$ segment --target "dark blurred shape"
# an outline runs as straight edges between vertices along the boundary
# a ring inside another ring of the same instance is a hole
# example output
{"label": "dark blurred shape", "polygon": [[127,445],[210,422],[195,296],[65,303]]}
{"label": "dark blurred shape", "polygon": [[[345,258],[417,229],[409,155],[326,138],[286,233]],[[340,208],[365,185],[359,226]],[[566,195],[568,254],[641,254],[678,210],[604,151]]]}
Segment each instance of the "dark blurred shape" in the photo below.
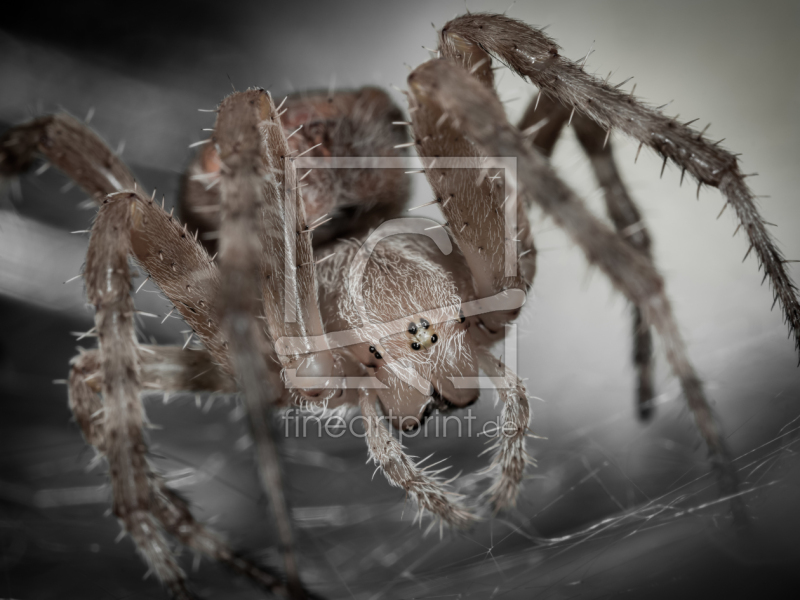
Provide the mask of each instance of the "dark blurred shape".
{"label": "dark blurred shape", "polygon": [[103,0],[80,0],[73,2],[49,2],[45,3],[15,2],[13,18],[5,18],[0,28],[23,39],[43,43],[92,63],[102,65],[123,73],[147,79],[149,75],[168,67],[179,69],[195,62],[209,45],[232,46],[236,43],[237,29],[248,3],[239,3],[238,7],[227,3],[207,0],[172,0],[165,2],[142,0],[130,3],[110,3]]}

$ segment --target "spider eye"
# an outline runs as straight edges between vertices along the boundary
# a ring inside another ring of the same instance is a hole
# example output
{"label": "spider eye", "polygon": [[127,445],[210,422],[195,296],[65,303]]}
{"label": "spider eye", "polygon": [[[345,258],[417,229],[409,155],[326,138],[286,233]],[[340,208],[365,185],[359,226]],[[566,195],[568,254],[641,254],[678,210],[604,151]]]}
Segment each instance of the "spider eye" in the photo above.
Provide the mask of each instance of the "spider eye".
{"label": "spider eye", "polygon": [[412,342],[411,347],[414,350],[420,350],[421,346],[418,342]]}
{"label": "spider eye", "polygon": [[428,329],[430,325],[430,324],[426,319],[422,318],[420,322],[420,324],[424,329]]}
{"label": "spider eye", "polygon": [[438,335],[437,334],[433,334],[430,339],[431,344],[433,344],[437,343],[438,339]]}
{"label": "spider eye", "polygon": [[463,312],[463,310],[460,310],[459,313],[459,319],[462,324],[465,322],[466,318]]}
{"label": "spider eye", "polygon": [[376,351],[376,349],[373,345],[369,346],[369,352],[374,354]]}
{"label": "spider eye", "polygon": [[408,325],[408,329],[407,330],[410,334],[414,335],[418,332],[417,325],[413,322]]}
{"label": "spider eye", "polygon": [[374,355],[376,359],[380,360],[382,357],[382,356],[379,352],[375,352]]}

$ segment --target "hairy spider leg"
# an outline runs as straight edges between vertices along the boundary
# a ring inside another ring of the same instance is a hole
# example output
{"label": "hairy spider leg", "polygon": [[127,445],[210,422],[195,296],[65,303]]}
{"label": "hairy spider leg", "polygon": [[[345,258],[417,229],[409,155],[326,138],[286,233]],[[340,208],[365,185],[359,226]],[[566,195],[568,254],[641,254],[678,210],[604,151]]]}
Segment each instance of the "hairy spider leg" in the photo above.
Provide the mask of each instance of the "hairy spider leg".
{"label": "hairy spider leg", "polygon": [[409,85],[420,103],[430,103],[451,115],[451,119],[489,156],[517,156],[524,166],[519,170],[521,193],[531,195],[533,200],[562,227],[583,250],[589,262],[599,267],[628,299],[642,310],[647,322],[655,328],[663,340],[668,361],[679,380],[699,430],[708,447],[712,464],[718,475],[722,494],[730,495],[735,518],[742,523],[746,518],[746,512],[738,492],[738,474],[731,461],[730,455],[719,425],[705,396],[701,382],[689,359],[665,293],[663,280],[650,261],[590,213],[575,194],[557,178],[548,161],[535,150],[521,133],[508,122],[499,99],[463,68],[448,61],[438,60],[424,63],[409,75]]}
{"label": "hairy spider leg", "polygon": [[[162,476],[152,469],[147,472],[149,511],[155,520],[151,528],[133,539],[151,569],[161,576],[166,577],[165,585],[178,598],[187,595],[185,576],[160,533],[162,530],[189,548],[223,564],[250,579],[267,592],[286,593],[285,583],[278,574],[245,558],[231,549],[213,530],[196,521],[186,500],[168,487]],[[217,367],[208,353],[199,349],[186,350],[176,347],[139,345],[137,348],[141,390],[166,392],[207,391],[212,390],[224,393],[236,392],[235,381]],[[100,457],[106,454],[110,438],[106,423],[108,405],[100,395],[104,381],[100,350],[88,350],[73,358],[69,379],[69,395],[70,407],[86,441],[94,447]],[[146,427],[146,419],[142,412],[142,425]]]}
{"label": "hairy spider leg", "polygon": [[[534,146],[545,156],[549,158],[563,128],[572,116],[572,124],[578,140],[589,158],[597,180],[603,192],[607,212],[617,232],[631,245],[652,260],[650,250],[651,242],[648,230],[640,211],[631,197],[621,178],[614,159],[612,144],[609,138],[610,131],[606,131],[596,123],[582,114],[571,115],[571,111],[544,92],[540,92],[530,103],[518,125],[518,129],[523,132],[535,130],[531,137]],[[633,348],[632,358],[637,377],[636,403],[640,419],[648,420],[654,412],[653,345],[651,329],[644,321],[641,311],[636,305],[631,307]]]}
{"label": "hairy spider leg", "polygon": [[658,153],[664,160],[672,162],[698,182],[698,193],[703,184],[718,188],[725,198],[725,206],[732,206],[740,222],[738,229],[743,228],[750,242],[748,253],[754,249],[765,278],[770,280],[776,302],[780,302],[790,335],[794,335],[796,349],[800,354],[800,301],[797,288],[788,274],[786,260],[776,245],[756,207],[754,195],[745,180],[748,175],[741,172],[737,157],[689,126],[693,121],[682,123],[663,114],[659,108],[650,108],[628,93],[586,72],[582,66],[561,55],[559,46],[541,31],[506,15],[468,14],[449,21],[441,31],[451,35],[456,35],[478,46],[571,110],[584,114],[606,130],[617,129]]}

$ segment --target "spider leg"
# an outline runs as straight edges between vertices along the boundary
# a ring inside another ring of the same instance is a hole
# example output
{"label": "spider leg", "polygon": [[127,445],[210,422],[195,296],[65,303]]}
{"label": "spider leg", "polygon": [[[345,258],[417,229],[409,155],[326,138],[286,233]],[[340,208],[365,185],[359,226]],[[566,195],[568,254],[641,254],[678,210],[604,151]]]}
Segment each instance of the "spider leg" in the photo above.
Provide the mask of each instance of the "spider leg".
{"label": "spider leg", "polygon": [[223,393],[233,393],[237,391],[236,383],[232,376],[218,364],[205,348],[193,348],[185,349],[175,346],[161,346],[141,345],[140,360],[142,386],[145,390],[182,391],[207,391]]}
{"label": "spider leg", "polygon": [[[148,475],[149,491],[149,511],[156,521],[155,533],[165,532],[185,546],[226,565],[234,571],[249,578],[268,592],[286,592],[285,585],[277,574],[248,560],[235,552],[214,532],[195,519],[186,500],[169,488],[159,474],[149,469]],[[187,351],[177,347],[139,346],[139,355],[142,388],[167,392],[196,391],[212,390],[231,393],[236,391],[235,382],[220,369],[216,368],[210,356],[203,351]],[[104,418],[105,406],[99,392],[104,384],[100,350],[90,350],[82,353],[73,360],[69,380],[70,407],[86,440],[103,456],[108,451],[108,441]],[[165,556],[174,576],[179,576],[181,585],[185,586],[185,577],[167,546],[168,552]],[[166,547],[163,538],[157,538],[160,550]]]}
{"label": "spider leg", "polygon": [[359,392],[359,406],[363,417],[370,458],[381,470],[390,484],[403,489],[416,504],[419,510],[417,517],[421,519],[423,511],[427,511],[442,521],[457,527],[466,527],[476,518],[468,509],[461,504],[461,495],[446,490],[443,486],[447,483],[441,479],[436,471],[431,471],[427,468],[419,468],[404,451],[403,447],[383,424],[376,408],[377,396],[374,390],[361,388]]}
{"label": "spider leg", "polygon": [[[611,142],[607,140],[607,132],[596,123],[583,115],[578,115],[574,120],[575,131],[579,141],[589,157],[597,179],[603,190],[607,211],[619,235],[634,248],[653,263],[650,236],[643,218],[638,208],[628,193],[615,164]],[[653,344],[651,331],[642,314],[640,308],[634,305],[632,311],[633,362],[637,373],[637,405],[640,418],[646,420],[651,416],[654,409],[652,402],[654,397],[653,370]]]}
{"label": "spider leg", "polygon": [[[310,237],[312,229],[307,223],[296,171],[288,162],[291,155],[278,113],[268,95],[260,90],[250,90],[247,97],[235,94],[224,100],[220,107],[212,141],[218,147],[221,166],[222,224],[220,239],[226,236],[225,221],[229,221],[227,235],[231,242],[228,251],[220,242],[220,259],[226,266],[227,287],[240,290],[249,289],[253,281],[261,281],[255,296],[243,296],[229,289],[221,290],[226,297],[225,306],[236,306],[250,315],[264,314],[269,336],[274,343],[286,336],[298,337],[321,336],[324,332],[319,306],[316,266]],[[296,369],[299,375],[331,377],[335,359],[328,350],[312,353],[297,352],[279,357],[284,367]],[[320,389],[301,389],[299,394],[322,402]],[[258,295],[262,296],[262,306],[249,305]],[[232,274],[231,268],[242,272],[238,275]],[[331,385],[328,396],[335,391]]]}
{"label": "spider leg", "polygon": [[[497,247],[497,230],[503,230],[505,252],[515,257],[518,272],[525,286],[521,287],[518,282],[495,280],[493,288],[479,287],[479,295],[485,296],[489,289],[495,292],[509,287],[530,288],[535,274],[537,255],[525,203],[517,200],[514,226],[508,219],[505,206],[513,191],[502,187],[496,179],[500,172],[491,178],[485,170],[478,175],[476,186],[466,185],[467,190],[473,189],[472,197],[459,204],[456,210],[451,209],[451,214],[462,216],[465,202],[472,212],[478,214],[480,220],[473,221],[483,230],[479,235]],[[419,153],[423,156],[465,156],[483,157],[482,153],[455,128],[445,112],[439,114],[428,105],[416,104],[411,117],[416,129],[418,123],[422,129],[424,121],[435,119],[435,131],[428,129],[427,135],[417,135]],[[491,57],[480,48],[460,36],[440,34],[438,50],[443,58],[463,67],[490,92],[497,98]],[[474,265],[488,270],[495,278],[504,270],[508,272],[508,259],[503,270],[495,255],[494,264]],[[462,247],[461,233],[456,220],[456,227],[451,226],[452,233]],[[463,177],[461,173],[455,176],[468,183],[470,174],[466,172]],[[518,315],[514,312],[505,315],[507,321],[513,320]],[[501,325],[501,319],[494,318],[494,326]],[[431,174],[435,177],[434,170],[429,168],[429,179],[432,183]],[[494,203],[496,208],[489,210],[480,206],[489,207]],[[485,245],[478,250],[486,252]],[[470,228],[466,222],[461,227]],[[469,244],[468,236],[464,241]]]}
{"label": "spider leg", "polygon": [[219,273],[211,258],[198,241],[168,212],[152,198],[145,195],[127,167],[89,127],[67,114],[57,114],[39,118],[5,132],[0,139],[0,175],[17,174],[30,167],[34,158],[40,155],[54,164],[100,202],[108,195],[124,190],[132,191],[136,200],[130,231],[132,253],[205,345],[217,363],[230,372],[227,344],[220,331],[214,302],[219,282]]}
{"label": "spider leg", "polygon": [[[619,174],[613,155],[612,145],[607,132],[586,116],[580,114],[573,116],[573,126],[578,139],[590,160],[598,182],[603,190],[606,208],[617,232],[633,247],[652,260],[650,237],[640,211],[630,196]],[[645,421],[651,416],[654,409],[652,402],[654,395],[653,372],[653,350],[652,333],[643,319],[640,309],[633,305],[632,312],[633,361],[637,374],[637,404],[639,417]],[[569,120],[571,111],[542,91],[530,104],[517,127],[523,132],[547,119],[537,131],[533,140],[534,146],[544,155],[550,158],[554,146],[563,127]]]}
{"label": "spider leg", "polygon": [[[202,342],[216,364],[228,373],[232,373],[229,344],[219,322],[219,306],[220,272],[215,263],[200,243],[192,234],[154,200],[137,191],[128,192],[135,201],[132,206],[132,222],[129,232],[132,253],[148,275],[164,294]],[[272,364],[270,357],[275,356],[270,346],[262,348],[265,364]],[[273,382],[278,380],[278,372],[271,368],[270,373]]]}
{"label": "spider leg", "polygon": [[[535,273],[536,252],[526,210],[521,202],[516,202],[516,206],[505,205],[513,191],[504,168],[487,168],[485,155],[468,140],[454,123],[449,113],[429,103],[418,102],[413,93],[408,96],[416,149],[426,165],[425,173],[434,193],[436,202],[444,215],[448,232],[456,241],[467,263],[473,281],[474,291],[479,298],[486,298],[509,289],[528,290]],[[502,337],[503,325],[519,316],[519,308],[509,311],[495,311],[477,317],[479,334],[493,342]],[[513,216],[516,226],[510,231],[507,225],[509,209],[513,210]],[[456,168],[448,168],[444,161],[451,161],[458,156]],[[494,94],[493,88],[486,87],[487,92]]]}
{"label": "spider leg", "polygon": [[29,169],[37,156],[41,155],[73,179],[99,203],[109,193],[135,188],[135,181],[131,172],[103,140],[86,125],[66,113],[41,117],[11,129],[0,136],[0,175],[15,175]]}
{"label": "spider leg", "polygon": [[[151,473],[146,457],[146,446],[143,434],[144,416],[139,397],[141,389],[139,358],[133,323],[135,309],[130,293],[131,281],[128,263],[134,199],[133,194],[117,193],[106,199],[99,212],[91,234],[85,272],[87,294],[96,310],[95,320],[99,345],[99,360],[102,377],[101,387],[103,398],[102,434],[90,424],[85,430],[90,441],[99,442],[108,462],[113,494],[113,511],[135,543],[144,560],[175,598],[190,598],[183,571],[177,563],[152,511]],[[70,377],[71,405],[79,411],[78,421],[84,426],[87,416],[80,410],[87,406],[94,408],[85,379],[79,378],[74,370]]]}
{"label": "spider leg", "polygon": [[734,515],[739,522],[746,520],[746,513],[738,493],[738,476],[719,426],[703,391],[703,387],[688,357],[686,348],[673,317],[662,279],[649,260],[591,214],[569,188],[558,179],[546,159],[530,146],[520,132],[507,121],[500,102],[465,70],[446,61],[431,61],[419,67],[409,75],[409,86],[419,103],[433,104],[448,114],[487,156],[517,156],[524,166],[519,170],[520,184],[524,194],[529,194],[572,238],[583,250],[590,263],[597,265],[629,300],[640,308],[647,321],[657,330],[664,343],[668,362],[679,380],[699,430],[708,447],[712,464],[717,472],[722,493],[731,496]]}
{"label": "spider leg", "polygon": [[[628,194],[619,176],[608,141],[606,132],[590,119],[579,114],[575,119],[575,128],[582,146],[589,156],[596,175],[604,191],[607,209],[617,229],[629,243],[649,258],[650,240],[639,211]],[[518,127],[524,134],[532,136],[533,145],[549,157],[563,128],[573,117],[570,110],[543,92],[531,102]],[[637,374],[637,402],[640,418],[646,418],[651,414],[653,393],[652,337],[649,328],[643,322],[640,310],[635,305],[632,309],[633,325],[633,359]],[[443,57],[468,69],[487,89],[494,90],[491,57],[485,50],[446,26],[440,34],[439,47]],[[633,234],[626,233],[633,227],[637,227]],[[526,206],[520,202],[520,208]]]}
{"label": "spider leg", "polygon": [[570,111],[558,102],[549,97],[546,93],[540,93],[532,99],[517,126],[520,131],[529,135],[535,147],[545,156],[550,158],[560,136],[569,119]]}
{"label": "spider leg", "polygon": [[[140,344],[138,348],[141,385],[142,391],[187,392],[211,392],[229,394],[237,392],[235,380],[217,364],[207,350],[200,348],[183,349],[177,346],[164,346]],[[102,373],[100,362],[100,354],[98,350],[83,350],[75,360],[75,364],[80,364],[78,371],[97,394],[101,391]]]}
{"label": "spider leg", "polygon": [[[516,222],[509,228],[506,202],[517,191],[512,189],[508,171],[481,168],[483,157],[511,156],[506,154],[485,154],[468,139],[452,114],[438,105],[417,98],[417,91],[411,83],[412,92],[409,97],[411,117],[418,153],[429,161],[426,174],[448,223],[450,231],[466,258],[478,297],[484,298],[509,289],[529,289],[535,273],[536,252],[525,203],[518,197],[514,208]],[[531,462],[525,449],[525,434],[529,419],[529,408],[524,388],[515,375],[509,373],[515,383],[510,389],[498,388],[503,404],[501,416],[503,427],[493,448],[495,452],[490,470],[497,467],[495,481],[486,493],[497,510],[515,505],[526,464]],[[456,36],[443,36],[439,47],[442,55],[449,62],[462,65],[483,88],[485,93],[496,98],[490,57],[475,46]],[[477,329],[470,334],[476,336],[480,367],[492,376],[506,377],[506,369],[494,359],[481,342],[493,342],[503,336],[504,324],[518,316],[519,309],[480,315]],[[471,162],[474,167],[447,170],[436,166],[439,157],[464,157],[464,162]],[[516,274],[509,277],[507,253],[514,257]]]}
{"label": "spider leg", "polygon": [[[259,298],[262,269],[262,241],[272,250],[284,243],[283,230],[268,230],[263,240],[259,238],[259,227],[268,223],[261,218],[261,210],[272,210],[271,217],[280,215],[280,207],[269,201],[281,197],[278,183],[279,171],[262,153],[262,135],[267,149],[272,149],[276,131],[283,136],[279,120],[270,99],[262,89],[229,95],[220,106],[213,139],[218,148],[221,165],[221,189],[220,260],[223,267],[219,294],[222,328],[230,341],[231,360],[247,406],[254,438],[260,478],[269,498],[276,521],[285,564],[289,593],[294,598],[305,598],[296,561],[290,515],[284,493],[276,444],[270,420],[270,408],[281,396],[281,390],[272,384],[263,356],[269,343],[258,320],[261,310]],[[265,292],[268,326],[282,328],[283,320],[276,320],[277,307],[269,301]],[[281,265],[267,265],[267,280],[284,271]],[[294,288],[300,300],[307,299]]]}
{"label": "spider leg", "polygon": [[756,208],[754,195],[740,170],[737,157],[715,143],[710,142],[699,132],[642,103],[633,96],[584,71],[582,66],[560,55],[558,45],[542,32],[520,21],[501,15],[476,14],[462,16],[446,24],[442,30],[476,44],[569,108],[579,111],[596,122],[605,130],[616,128],[657,152],[665,161],[670,160],[698,181],[698,193],[702,184],[717,187],[734,210],[749,239],[750,250],[754,249],[765,278],[770,278],[776,301],[781,303],[790,334],[794,334],[796,350],[800,353],[800,304],[796,288],[786,269],[786,261],[767,230],[765,222]]}

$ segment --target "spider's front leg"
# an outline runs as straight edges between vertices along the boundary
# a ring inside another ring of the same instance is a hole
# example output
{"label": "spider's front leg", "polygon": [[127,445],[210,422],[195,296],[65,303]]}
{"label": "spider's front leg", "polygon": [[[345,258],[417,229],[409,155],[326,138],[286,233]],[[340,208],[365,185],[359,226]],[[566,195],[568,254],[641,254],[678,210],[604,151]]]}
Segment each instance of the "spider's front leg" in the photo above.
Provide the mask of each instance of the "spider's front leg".
{"label": "spider's front leg", "polygon": [[[295,170],[285,163],[291,156],[279,114],[270,97],[261,89],[230,95],[221,103],[212,141],[217,150],[220,164],[221,223],[220,228],[220,258],[224,280],[220,287],[223,307],[220,314],[226,319],[228,332],[239,331],[243,326],[233,321],[240,318],[250,320],[263,316],[269,338],[262,336],[263,329],[259,327],[259,347],[266,347],[284,337],[320,336],[324,334],[319,306],[315,263],[302,195]],[[335,360],[330,351],[299,352],[279,355],[283,367],[306,376],[332,376]],[[294,399],[300,402],[303,397],[322,401],[320,389],[293,389]]]}
{"label": "spider's front leg", "polygon": [[[470,270],[472,293],[487,304],[513,290],[523,294],[531,285],[535,272],[536,252],[525,206],[517,197],[516,182],[506,169],[487,166],[488,157],[503,157],[508,155],[486,154],[468,139],[453,116],[441,107],[420,99],[410,78],[410,110],[416,149],[424,160],[426,175],[447,222],[446,227],[457,243]],[[525,389],[516,376],[510,373],[512,384],[498,390],[504,404],[493,463],[497,467],[495,481],[488,493],[495,508],[514,506],[526,465],[532,462],[524,447],[530,411]],[[511,310],[495,310],[468,317],[474,324],[469,336],[475,341],[483,370],[505,377],[506,367],[496,369],[485,348],[504,336],[505,325],[516,318],[520,312],[518,307]],[[442,38],[440,50],[447,61],[463,64],[487,93],[495,95],[490,58],[481,52],[473,52],[458,39]]]}
{"label": "spider's front leg", "polygon": [[[278,114],[269,96],[261,88],[228,96],[220,106],[212,139],[219,152],[221,205],[220,256],[222,275],[219,291],[219,309],[222,328],[230,342],[231,361],[235,375],[244,394],[253,430],[260,476],[269,498],[277,524],[287,575],[289,591],[293,599],[306,597],[300,578],[294,547],[290,515],[284,494],[278,454],[270,420],[271,407],[280,400],[283,390],[270,381],[270,371],[264,359],[271,345],[259,320],[263,310],[272,340],[285,336],[288,331],[302,336],[324,334],[319,312],[313,256],[309,239],[303,240],[304,214],[297,193],[297,180],[285,180],[282,160],[289,154]],[[333,357],[328,351],[305,357],[281,357],[287,367],[304,362],[308,371],[324,373],[333,367]],[[300,390],[303,395],[316,396],[320,390]]]}
{"label": "spider's front leg", "polygon": [[487,156],[517,156],[524,166],[520,169],[520,183],[524,194],[528,194],[562,227],[584,251],[589,262],[601,268],[620,291],[640,309],[662,338],[670,366],[680,381],[690,409],[709,450],[713,466],[717,470],[722,493],[731,495],[734,515],[740,522],[745,520],[746,513],[738,493],[738,474],[732,463],[727,446],[703,390],[702,385],[689,359],[664,290],[663,280],[648,260],[592,215],[569,188],[559,180],[545,158],[537,153],[518,130],[508,123],[499,100],[464,69],[445,60],[427,62],[409,75],[409,84],[418,103],[433,106],[449,115]]}

